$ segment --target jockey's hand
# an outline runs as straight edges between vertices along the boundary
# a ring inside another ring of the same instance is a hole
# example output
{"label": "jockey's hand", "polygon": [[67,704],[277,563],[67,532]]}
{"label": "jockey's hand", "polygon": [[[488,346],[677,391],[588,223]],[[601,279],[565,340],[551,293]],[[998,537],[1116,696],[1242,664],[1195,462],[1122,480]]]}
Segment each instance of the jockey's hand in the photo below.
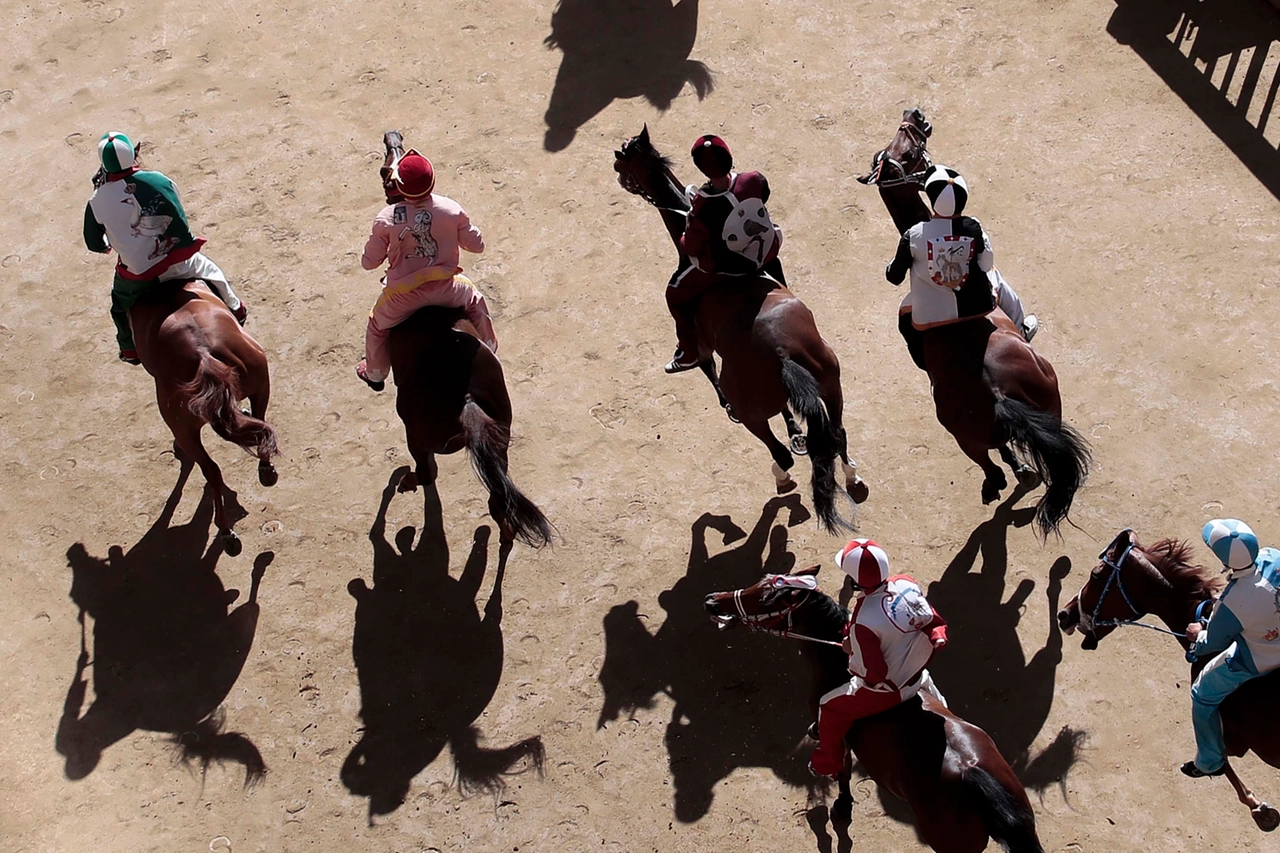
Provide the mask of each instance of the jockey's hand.
{"label": "jockey's hand", "polygon": [[1193,622],[1188,625],[1186,629],[1186,636],[1189,641],[1194,642],[1203,629],[1202,625],[1198,622]]}
{"label": "jockey's hand", "polygon": [[892,282],[891,273],[892,263],[886,265],[885,275],[887,280],[894,284],[894,286],[899,286],[901,282]]}
{"label": "jockey's hand", "polygon": [[841,646],[846,655],[852,655],[852,639],[847,633],[842,641]]}
{"label": "jockey's hand", "polygon": [[945,636],[931,638],[931,645],[935,650],[939,650],[943,648],[949,643]]}

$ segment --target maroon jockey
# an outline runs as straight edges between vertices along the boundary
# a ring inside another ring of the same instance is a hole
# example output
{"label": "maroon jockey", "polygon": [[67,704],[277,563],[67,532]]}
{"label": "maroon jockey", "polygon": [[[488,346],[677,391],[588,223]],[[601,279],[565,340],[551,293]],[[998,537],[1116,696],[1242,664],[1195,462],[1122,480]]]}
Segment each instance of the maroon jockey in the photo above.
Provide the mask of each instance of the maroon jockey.
{"label": "maroon jockey", "polygon": [[854,539],[836,554],[836,563],[850,577],[857,599],[845,632],[844,649],[849,655],[850,680],[821,697],[817,725],[819,745],[812,755],[809,767],[815,775],[836,777],[845,766],[844,738],[855,721],[890,709],[926,690],[945,705],[926,668],[935,650],[947,645],[946,623],[925,598],[917,582],[908,575],[890,575],[888,555],[874,542],[867,539]]}
{"label": "maroon jockey", "polygon": [[783,238],[781,231],[770,219],[765,205],[771,195],[767,179],[759,172],[734,172],[731,152],[725,142],[717,136],[703,135],[694,143],[691,153],[695,165],[709,180],[701,187],[690,186],[687,191],[692,204],[680,244],[681,251],[691,263],[675,272],[666,290],[666,301],[676,324],[678,346],[673,360],[665,366],[666,373],[675,373],[697,367],[699,363],[696,321],[697,298],[714,286],[734,279],[752,278],[764,273],[786,285],[777,255]]}

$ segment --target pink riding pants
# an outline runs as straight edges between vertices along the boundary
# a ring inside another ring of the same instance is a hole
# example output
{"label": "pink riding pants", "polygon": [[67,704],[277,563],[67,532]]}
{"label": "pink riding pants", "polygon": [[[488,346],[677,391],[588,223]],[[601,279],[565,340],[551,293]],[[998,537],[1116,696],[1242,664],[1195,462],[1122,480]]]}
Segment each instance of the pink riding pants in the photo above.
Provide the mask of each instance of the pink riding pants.
{"label": "pink riding pants", "polygon": [[429,306],[438,306],[462,308],[484,343],[496,353],[497,341],[485,299],[464,275],[456,275],[447,279],[427,282],[407,291],[385,288],[370,314],[366,332],[366,372],[371,381],[384,381],[391,372],[387,340],[390,330],[420,309]]}

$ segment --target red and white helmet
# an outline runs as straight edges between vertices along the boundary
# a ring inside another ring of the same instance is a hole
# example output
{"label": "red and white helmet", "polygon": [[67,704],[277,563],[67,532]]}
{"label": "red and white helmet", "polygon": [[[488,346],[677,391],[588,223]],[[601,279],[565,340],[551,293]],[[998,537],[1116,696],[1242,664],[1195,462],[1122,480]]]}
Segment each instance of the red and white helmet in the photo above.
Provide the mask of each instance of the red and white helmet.
{"label": "red and white helmet", "polygon": [[890,571],[888,555],[878,544],[869,539],[854,539],[847,543],[835,556],[835,564],[849,576],[857,587],[864,590],[871,590],[888,581]]}

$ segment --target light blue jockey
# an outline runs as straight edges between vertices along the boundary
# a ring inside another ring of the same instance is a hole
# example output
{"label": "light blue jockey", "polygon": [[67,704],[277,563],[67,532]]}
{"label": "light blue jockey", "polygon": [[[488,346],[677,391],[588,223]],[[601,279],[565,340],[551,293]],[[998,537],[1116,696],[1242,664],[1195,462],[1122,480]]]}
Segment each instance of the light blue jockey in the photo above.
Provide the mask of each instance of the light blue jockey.
{"label": "light blue jockey", "polygon": [[1181,766],[1182,773],[1194,778],[1223,774],[1227,760],[1219,706],[1242,683],[1280,668],[1280,551],[1273,548],[1259,549],[1258,539],[1249,526],[1234,518],[1210,521],[1203,529],[1203,539],[1231,575],[1206,627],[1188,626],[1188,637],[1194,639],[1187,657],[1214,657],[1201,672],[1191,688],[1193,725],[1197,746],[1196,759]]}

